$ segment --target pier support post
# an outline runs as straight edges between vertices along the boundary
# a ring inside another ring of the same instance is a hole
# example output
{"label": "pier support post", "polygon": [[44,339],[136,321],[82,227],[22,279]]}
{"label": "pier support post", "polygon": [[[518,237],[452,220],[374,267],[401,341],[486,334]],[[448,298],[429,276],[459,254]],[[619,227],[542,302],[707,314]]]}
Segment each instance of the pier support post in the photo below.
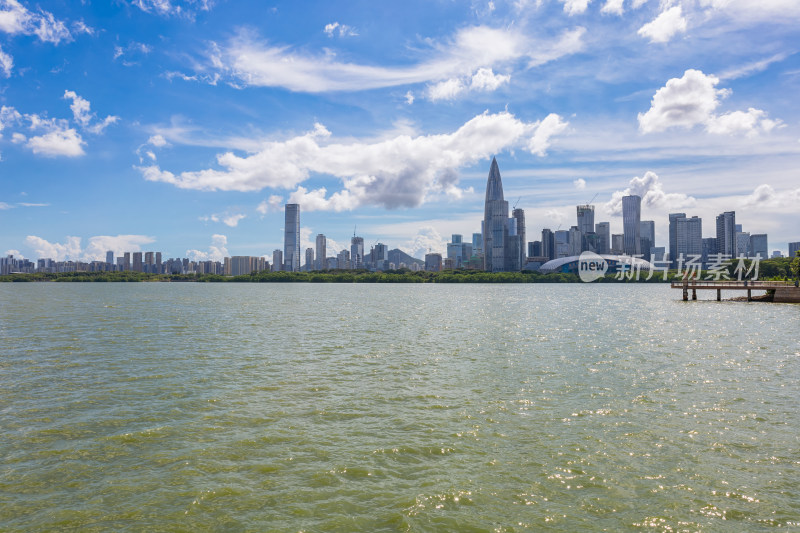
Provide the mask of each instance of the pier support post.
{"label": "pier support post", "polygon": [[748,302],[752,301],[751,289],[748,289],[747,292],[747,300]]}
{"label": "pier support post", "polygon": [[717,301],[721,301],[721,289],[717,289]]}
{"label": "pier support post", "polygon": [[697,300],[697,294],[696,289],[692,289],[692,300]]}
{"label": "pier support post", "polygon": [[683,288],[683,301],[688,301],[688,290],[687,288]]}

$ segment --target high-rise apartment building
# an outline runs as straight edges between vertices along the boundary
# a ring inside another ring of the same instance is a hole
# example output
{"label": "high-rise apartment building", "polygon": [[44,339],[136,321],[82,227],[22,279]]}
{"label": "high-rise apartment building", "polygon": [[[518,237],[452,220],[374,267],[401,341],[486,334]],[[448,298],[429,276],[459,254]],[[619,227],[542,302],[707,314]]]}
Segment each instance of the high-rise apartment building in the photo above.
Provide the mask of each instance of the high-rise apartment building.
{"label": "high-rise apartment building", "polygon": [[633,256],[641,254],[640,224],[641,218],[641,197],[636,195],[631,195],[622,197],[623,221],[623,234],[624,238],[623,249],[624,254]]}
{"label": "high-rise apartment building", "polygon": [[114,251],[111,251],[111,250],[106,252],[106,263],[113,266],[114,262]]}
{"label": "high-rise apartment building", "polygon": [[133,255],[132,270],[136,272],[143,272],[142,252],[134,252]]}
{"label": "high-rise apartment building", "polygon": [[736,257],[736,234],[735,211],[731,211],[722,213],[716,217],[716,229],[717,249],[719,253],[732,257]]}
{"label": "high-rise apartment building", "polygon": [[751,253],[750,246],[750,237],[751,237],[749,232],[737,231],[736,234],[736,242],[735,257],[750,257]]}
{"label": "high-rise apartment building", "polygon": [[288,271],[300,271],[300,208],[299,204],[285,204],[284,250],[283,257],[285,265],[284,269]]}
{"label": "high-rise apartment building", "polygon": [[385,244],[381,243],[376,243],[371,252],[372,262],[377,270],[386,270],[388,267],[388,248]]}
{"label": "high-rise apartment building", "polygon": [[800,250],[800,242],[790,242],[789,244],[788,242],[789,256],[790,258],[794,258],[796,254],[797,251]]}
{"label": "high-rise apartment building", "polygon": [[612,234],[611,239],[611,248],[610,253],[615,255],[619,255],[624,253],[624,234]]}
{"label": "high-rise apartment building", "polygon": [[326,268],[326,263],[327,253],[326,246],[327,242],[325,234],[318,234],[316,237],[316,270],[322,270]]}

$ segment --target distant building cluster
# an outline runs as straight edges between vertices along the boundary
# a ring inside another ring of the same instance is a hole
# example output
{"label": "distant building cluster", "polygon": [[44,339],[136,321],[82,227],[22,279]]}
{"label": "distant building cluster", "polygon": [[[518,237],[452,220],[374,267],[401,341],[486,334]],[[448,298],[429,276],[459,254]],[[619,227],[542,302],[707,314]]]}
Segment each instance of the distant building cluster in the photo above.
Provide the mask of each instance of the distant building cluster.
{"label": "distant building cluster", "polygon": [[[667,263],[673,268],[678,268],[679,257],[700,257],[704,268],[723,257],[731,258],[750,257],[768,258],[768,234],[747,232],[737,223],[734,210],[716,216],[713,237],[703,237],[702,218],[684,213],[672,213],[668,215],[669,247],[655,245],[656,223],[651,220],[641,220],[641,197],[634,194],[622,197],[623,233],[612,235],[610,222],[595,222],[595,206],[590,204],[577,205],[576,224],[568,229],[541,229],[541,240],[526,241],[525,212],[514,206],[509,217],[509,204],[504,198],[502,182],[497,160],[493,157],[487,181],[483,219],[480,232],[472,233],[471,240],[465,240],[461,234],[454,234],[446,247],[446,256],[430,249],[423,262],[398,249],[389,250],[385,244],[377,242],[366,252],[364,239],[354,233],[349,247],[329,256],[326,235],[317,234],[314,246],[301,251],[300,204],[285,204],[284,248],[272,251],[271,262],[264,256],[226,256],[223,261],[194,261],[184,258],[162,260],[161,252],[126,252],[116,258],[113,251],[106,252],[106,261],[55,261],[45,257],[34,262],[11,255],[0,259],[0,274],[46,272],[117,272],[128,271],[159,274],[214,274],[234,276],[263,271],[311,271],[365,269],[376,271],[402,269],[436,271],[461,268],[499,272],[563,269],[575,264],[583,251],[605,256],[612,262],[631,256],[646,265],[650,262]],[[789,243],[789,256],[793,256],[800,247],[800,242]],[[776,250],[771,257],[782,257],[781,252]]]}

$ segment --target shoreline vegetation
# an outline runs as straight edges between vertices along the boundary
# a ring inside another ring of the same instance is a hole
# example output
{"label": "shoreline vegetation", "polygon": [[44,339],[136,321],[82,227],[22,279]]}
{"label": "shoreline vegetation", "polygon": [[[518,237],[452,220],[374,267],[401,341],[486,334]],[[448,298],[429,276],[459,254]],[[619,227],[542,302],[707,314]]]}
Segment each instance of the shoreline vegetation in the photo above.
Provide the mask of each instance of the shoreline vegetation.
{"label": "shoreline vegetation", "polygon": [[[579,275],[570,273],[542,273],[530,271],[493,273],[475,270],[446,270],[438,272],[401,270],[371,272],[367,270],[341,270],[298,272],[254,272],[248,275],[228,276],[213,274],[154,274],[129,271],[118,272],[25,273],[0,276],[0,282],[189,282],[212,283],[226,282],[243,283],[399,283],[581,283]],[[760,260],[758,280],[782,279],[794,279],[791,258]],[[632,279],[617,279],[617,274],[608,274],[593,283],[666,283],[682,279],[677,271],[671,270],[665,277],[663,272],[657,272],[648,280],[648,272],[640,272],[637,280],[634,272]],[[737,278],[732,264],[729,270],[730,279]],[[709,274],[703,270],[699,279],[705,279]]]}

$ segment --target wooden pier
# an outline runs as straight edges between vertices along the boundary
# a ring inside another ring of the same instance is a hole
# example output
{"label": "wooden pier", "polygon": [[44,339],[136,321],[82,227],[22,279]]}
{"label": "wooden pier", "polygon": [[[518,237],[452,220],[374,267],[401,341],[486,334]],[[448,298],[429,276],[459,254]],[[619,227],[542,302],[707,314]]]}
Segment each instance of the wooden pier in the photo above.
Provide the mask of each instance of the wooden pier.
{"label": "wooden pier", "polygon": [[697,290],[716,290],[717,301],[721,300],[722,290],[746,291],[748,301],[752,301],[752,291],[765,291],[770,290],[774,291],[773,302],[792,303],[800,303],[800,289],[794,281],[754,281],[750,280],[734,281],[707,281],[686,279],[681,281],[675,281],[671,282],[671,288],[683,289],[683,301],[689,301],[689,289],[692,293],[691,300],[697,300]]}

